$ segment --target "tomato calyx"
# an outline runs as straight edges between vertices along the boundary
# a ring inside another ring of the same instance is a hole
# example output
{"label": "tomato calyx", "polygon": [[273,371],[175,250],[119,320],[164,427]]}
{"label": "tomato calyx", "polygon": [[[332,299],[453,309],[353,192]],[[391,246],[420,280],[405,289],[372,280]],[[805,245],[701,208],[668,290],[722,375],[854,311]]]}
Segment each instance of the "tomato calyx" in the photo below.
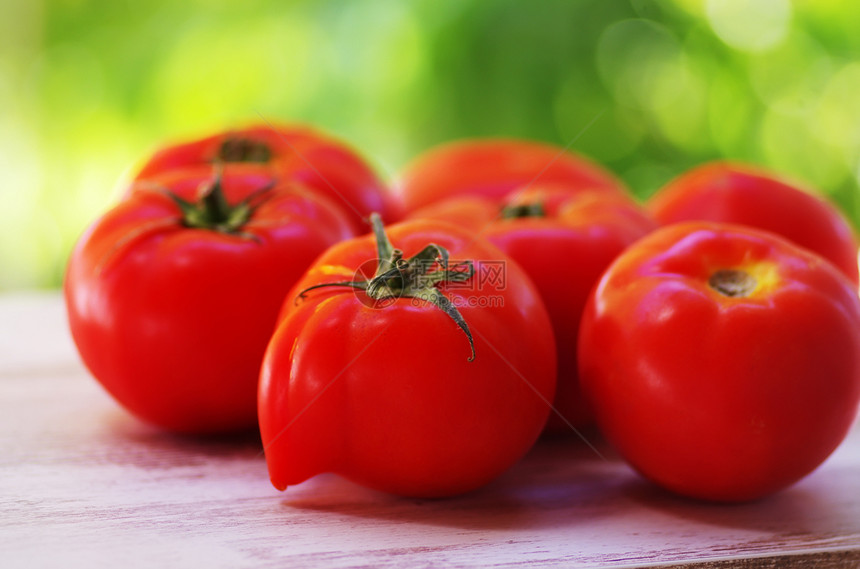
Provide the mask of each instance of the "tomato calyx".
{"label": "tomato calyx", "polygon": [[708,280],[708,285],[719,293],[725,296],[734,298],[741,297],[748,297],[755,290],[758,285],[757,279],[747,271],[736,269],[721,269],[714,272]]}
{"label": "tomato calyx", "polygon": [[260,203],[253,203],[257,197],[273,188],[275,184],[273,180],[234,205],[229,204],[224,193],[220,171],[217,171],[211,182],[207,182],[202,188],[197,201],[189,201],[167,190],[164,190],[179,208],[182,214],[182,224],[187,228],[204,229],[247,237],[254,237],[241,231],[242,227],[247,223]]}
{"label": "tomato calyx", "polygon": [[445,248],[433,243],[429,244],[412,257],[405,259],[402,250],[394,248],[385,232],[381,217],[376,213],[372,213],[370,218],[377,245],[377,267],[374,276],[367,280],[344,281],[318,284],[304,289],[298,294],[296,301],[303,299],[310,290],[327,287],[344,287],[362,291],[375,301],[402,298],[411,298],[429,302],[447,314],[467,336],[472,351],[468,361],[473,361],[475,357],[474,340],[467,323],[453,302],[435,286],[442,283],[465,282],[474,275],[474,265],[470,260],[449,265],[449,252]]}
{"label": "tomato calyx", "polygon": [[271,148],[264,142],[250,138],[244,137],[231,136],[223,140],[218,149],[215,161],[222,162],[268,163],[272,158]]}
{"label": "tomato calyx", "polygon": [[503,207],[501,211],[501,219],[515,219],[533,217],[546,217],[546,212],[542,203],[538,202],[532,202],[534,203],[514,204],[510,204]]}

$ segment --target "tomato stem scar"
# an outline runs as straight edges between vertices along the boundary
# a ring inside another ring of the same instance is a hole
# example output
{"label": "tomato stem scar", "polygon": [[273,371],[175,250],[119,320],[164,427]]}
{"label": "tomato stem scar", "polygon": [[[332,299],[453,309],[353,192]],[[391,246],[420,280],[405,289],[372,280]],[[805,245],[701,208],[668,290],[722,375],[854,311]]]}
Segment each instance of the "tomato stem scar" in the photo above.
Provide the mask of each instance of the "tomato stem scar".
{"label": "tomato stem scar", "polygon": [[708,281],[709,286],[721,294],[728,297],[747,297],[753,292],[758,284],[757,280],[750,274],[745,271],[737,269],[720,269],[713,273]]}
{"label": "tomato stem scar", "polygon": [[539,202],[534,203],[516,204],[504,206],[501,212],[502,219],[511,219],[531,217],[546,217],[546,213],[543,204]]}
{"label": "tomato stem scar", "polygon": [[271,160],[271,149],[265,142],[244,137],[229,136],[224,139],[220,145],[214,162],[237,162],[266,163]]}

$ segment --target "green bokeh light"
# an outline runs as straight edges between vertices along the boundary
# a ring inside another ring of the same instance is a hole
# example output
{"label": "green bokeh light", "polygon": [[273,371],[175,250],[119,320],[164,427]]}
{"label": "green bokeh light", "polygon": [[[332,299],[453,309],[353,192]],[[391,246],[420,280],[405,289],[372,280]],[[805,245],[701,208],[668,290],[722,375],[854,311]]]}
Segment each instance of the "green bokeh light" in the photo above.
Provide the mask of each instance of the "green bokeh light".
{"label": "green bokeh light", "polygon": [[590,155],[622,176],[639,196],[647,196],[685,168],[720,157],[750,161],[779,170],[828,195],[860,225],[860,33],[860,3],[843,0],[545,0],[528,4],[514,0],[439,2],[416,0],[253,2],[118,3],[105,0],[20,2],[0,0],[0,285],[0,290],[59,286],[69,249],[86,226],[118,196],[117,180],[160,143],[258,119],[312,122],[350,141],[387,175],[393,175],[410,157],[433,144],[460,137],[496,135],[543,139]]}

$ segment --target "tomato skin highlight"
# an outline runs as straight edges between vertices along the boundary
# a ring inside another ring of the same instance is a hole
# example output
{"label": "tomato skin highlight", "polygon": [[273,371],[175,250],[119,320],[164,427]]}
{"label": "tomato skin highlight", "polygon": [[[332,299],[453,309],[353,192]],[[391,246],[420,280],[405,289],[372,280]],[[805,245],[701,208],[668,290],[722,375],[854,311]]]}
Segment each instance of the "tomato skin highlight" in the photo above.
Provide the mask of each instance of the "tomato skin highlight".
{"label": "tomato skin highlight", "polygon": [[[641,240],[619,257],[602,277],[584,312],[579,344],[580,380],[594,407],[600,428],[625,459],[645,477],[676,493],[700,499],[731,502],[753,500],[782,489],[812,472],[843,440],[855,417],[860,396],[860,301],[850,281],[826,260],[772,234],[736,225],[692,222],[666,227]],[[756,283],[739,296],[728,296],[711,286],[720,270],[725,277],[733,269],[754,277]]]}
{"label": "tomato skin highlight", "polygon": [[[581,316],[591,290],[607,267],[625,248],[657,227],[656,222],[633,200],[624,196],[598,191],[572,192],[564,186],[538,184],[529,188],[517,189],[501,200],[472,196],[448,199],[419,209],[410,214],[410,218],[447,220],[469,228],[485,237],[520,264],[535,284],[550,315],[557,347],[558,367],[558,382],[554,404],[555,412],[549,416],[546,432],[561,434],[593,423],[593,414],[579,387],[577,357],[578,336]],[[505,219],[500,212],[503,207],[539,205],[543,213]]]}
{"label": "tomato skin highlight", "polygon": [[[189,176],[174,172],[155,177],[149,190],[139,189],[92,224],[78,242],[70,258],[63,287],[72,336],[85,365],[110,394],[134,416],[166,430],[187,433],[218,433],[252,428],[256,422],[256,385],[260,364],[284,296],[316,256],[329,245],[352,235],[348,220],[335,205],[296,186],[276,185],[267,191],[239,235],[183,226],[179,206],[158,186],[188,197],[212,179],[210,171]],[[226,167],[221,182],[227,201],[233,204],[271,184],[272,176],[264,169],[242,168],[240,173]]]}
{"label": "tomato skin highlight", "polygon": [[572,190],[594,190],[620,194],[627,193],[624,184],[608,170],[584,157],[554,145],[526,140],[498,138],[468,139],[439,145],[423,153],[403,170],[397,187],[407,212],[451,197],[477,196],[500,200],[514,190],[535,184],[564,186]]}
{"label": "tomato skin highlight", "polygon": [[[466,335],[442,310],[424,301],[401,297],[375,305],[365,292],[331,287],[309,291],[303,301],[285,303],[280,324],[268,347],[261,374],[259,398],[260,427],[273,486],[282,489],[324,472],[334,472],[367,487],[403,496],[438,497],[461,494],[487,484],[523,456],[543,430],[555,389],[555,350],[549,317],[538,295],[519,267],[487,242],[453,226],[441,223],[414,221],[388,227],[391,242],[409,257],[431,241],[449,250],[452,260],[474,260],[477,275],[487,262],[505,261],[505,286],[470,284],[471,289],[441,283],[438,288],[457,305],[473,334],[476,358],[469,362],[470,350]],[[340,243],[327,251],[296,286],[291,296],[312,285],[352,279],[356,269],[377,257],[371,235]]]}
{"label": "tomato skin highlight", "polygon": [[[218,161],[232,165],[250,163],[268,168],[282,180],[301,184],[333,201],[350,219],[355,234],[368,231],[367,215],[378,211],[387,222],[395,222],[403,216],[402,205],[358,152],[345,143],[310,126],[298,124],[275,124],[261,123],[223,131],[188,141],[167,146],[157,151],[141,166],[135,179],[144,180],[166,172],[211,165]],[[226,141],[244,141],[261,146],[266,151],[255,156],[253,150],[245,162],[239,162],[240,156],[221,156],[221,151]]]}
{"label": "tomato skin highlight", "polygon": [[763,169],[744,164],[728,162],[713,162],[696,167],[673,180],[652,197],[647,205],[657,220],[663,225],[686,221],[700,220],[741,224],[773,232],[828,259],[851,279],[856,289],[860,281],[858,270],[858,242],[850,223],[837,208],[813,192]]}

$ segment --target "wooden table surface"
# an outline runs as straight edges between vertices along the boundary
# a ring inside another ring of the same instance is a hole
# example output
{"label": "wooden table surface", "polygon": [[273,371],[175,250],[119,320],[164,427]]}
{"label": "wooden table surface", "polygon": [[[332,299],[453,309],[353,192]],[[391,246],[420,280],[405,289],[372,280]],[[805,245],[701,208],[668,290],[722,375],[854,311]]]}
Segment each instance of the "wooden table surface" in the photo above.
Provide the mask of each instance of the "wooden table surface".
{"label": "wooden table surface", "polygon": [[461,498],[445,500],[409,500],[368,491],[329,474],[279,493],[269,483],[258,439],[251,437],[215,440],[181,438],[158,432],[127,416],[100,388],[79,362],[67,332],[62,302],[58,294],[0,295],[0,567],[307,567],[618,567],[668,565],[715,567],[827,567],[860,566],[860,428],[856,430],[821,468],[792,488],[758,503],[730,506],[703,504],[671,496],[643,481],[598,442],[607,459],[602,459],[577,439],[542,441],[522,462],[487,488]]}

